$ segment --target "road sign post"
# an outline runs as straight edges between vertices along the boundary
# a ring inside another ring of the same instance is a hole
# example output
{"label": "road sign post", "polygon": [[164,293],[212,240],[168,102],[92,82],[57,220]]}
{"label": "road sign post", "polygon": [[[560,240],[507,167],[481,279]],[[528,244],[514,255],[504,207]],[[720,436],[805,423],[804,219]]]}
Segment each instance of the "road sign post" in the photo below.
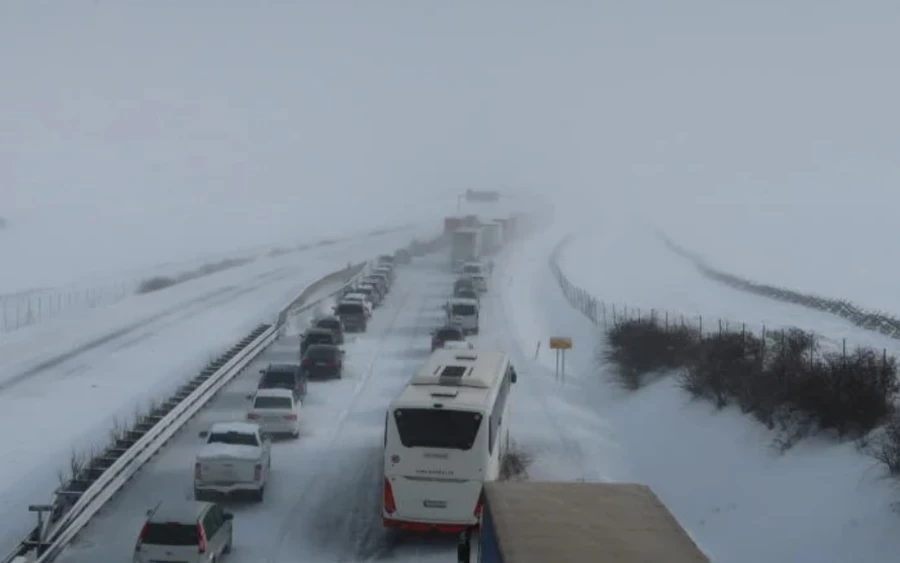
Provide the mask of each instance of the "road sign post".
{"label": "road sign post", "polygon": [[564,381],[565,377],[565,369],[566,351],[573,347],[572,339],[568,337],[551,337],[548,346],[556,352],[556,368],[555,375],[556,379]]}

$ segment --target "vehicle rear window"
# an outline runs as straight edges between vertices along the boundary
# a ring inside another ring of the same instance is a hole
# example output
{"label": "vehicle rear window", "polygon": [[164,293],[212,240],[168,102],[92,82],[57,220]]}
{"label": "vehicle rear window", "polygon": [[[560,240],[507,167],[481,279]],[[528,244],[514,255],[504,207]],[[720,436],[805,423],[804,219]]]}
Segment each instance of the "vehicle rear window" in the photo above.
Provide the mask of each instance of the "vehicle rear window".
{"label": "vehicle rear window", "polygon": [[364,310],[361,304],[357,303],[343,303],[338,306],[337,310],[338,314],[355,315],[364,314]]}
{"label": "vehicle rear window", "polygon": [[317,326],[334,330],[340,328],[340,322],[336,320],[332,319],[325,319],[319,320],[316,324]]}
{"label": "vehicle rear window", "polygon": [[142,543],[150,545],[177,546],[196,546],[199,542],[196,525],[194,524],[189,525],[180,523],[149,523],[143,536]]}
{"label": "vehicle rear window", "polygon": [[210,434],[208,441],[209,444],[218,443],[236,445],[258,446],[256,435],[251,433],[228,431],[230,432],[218,432]]}
{"label": "vehicle rear window", "polygon": [[464,338],[463,334],[459,331],[455,329],[443,329],[438,331],[437,335],[439,339],[444,340],[463,340]]}
{"label": "vehicle rear window", "polygon": [[263,383],[267,385],[288,385],[292,387],[295,383],[296,375],[291,372],[285,372],[271,371],[265,373],[263,377]]}
{"label": "vehicle rear window", "polygon": [[463,272],[469,274],[476,274],[480,273],[480,267],[475,265],[469,265],[464,267]]}
{"label": "vehicle rear window", "polygon": [[317,360],[326,360],[334,358],[337,354],[337,349],[330,346],[312,346],[307,350],[306,355],[307,358]]}
{"label": "vehicle rear window", "polygon": [[265,396],[261,397],[256,397],[254,404],[254,408],[269,409],[291,409],[293,406],[291,399],[288,397],[276,397]]}
{"label": "vehicle rear window", "polygon": [[466,304],[453,304],[451,311],[453,315],[468,316],[472,316],[476,314],[476,310],[475,306]]}
{"label": "vehicle rear window", "polygon": [[313,334],[308,334],[306,340],[310,343],[331,343],[333,339],[331,334],[325,333],[311,333]]}
{"label": "vehicle rear window", "polygon": [[466,289],[458,291],[457,290],[456,296],[462,298],[469,298],[473,299],[477,298],[477,296],[473,291]]}
{"label": "vehicle rear window", "polygon": [[416,447],[465,450],[470,450],[475,441],[483,418],[481,414],[469,411],[435,409],[402,408],[394,410],[394,417],[402,445],[409,448]]}

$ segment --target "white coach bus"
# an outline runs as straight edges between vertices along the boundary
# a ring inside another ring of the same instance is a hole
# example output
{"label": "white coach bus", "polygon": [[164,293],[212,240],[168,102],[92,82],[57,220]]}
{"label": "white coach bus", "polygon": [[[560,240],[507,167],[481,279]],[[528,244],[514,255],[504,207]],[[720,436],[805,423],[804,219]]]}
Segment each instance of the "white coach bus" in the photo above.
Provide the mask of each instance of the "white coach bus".
{"label": "white coach bus", "polygon": [[457,533],[477,525],[483,501],[483,482],[498,480],[503,461],[509,447],[509,394],[518,377],[508,355],[500,351],[437,349],[389,407],[386,415],[384,445],[383,520],[385,527],[403,530]]}

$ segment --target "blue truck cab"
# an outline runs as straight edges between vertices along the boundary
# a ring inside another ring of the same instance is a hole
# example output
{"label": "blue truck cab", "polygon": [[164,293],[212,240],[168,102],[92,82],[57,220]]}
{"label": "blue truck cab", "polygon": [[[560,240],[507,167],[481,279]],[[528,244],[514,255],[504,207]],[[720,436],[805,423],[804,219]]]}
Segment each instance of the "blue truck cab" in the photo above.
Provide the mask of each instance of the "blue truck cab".
{"label": "blue truck cab", "polygon": [[479,527],[480,536],[474,549],[470,530],[460,535],[458,547],[458,563],[548,563],[569,561],[605,563],[711,563],[707,557],[649,487],[641,484],[613,483],[499,481],[484,483],[485,500]]}

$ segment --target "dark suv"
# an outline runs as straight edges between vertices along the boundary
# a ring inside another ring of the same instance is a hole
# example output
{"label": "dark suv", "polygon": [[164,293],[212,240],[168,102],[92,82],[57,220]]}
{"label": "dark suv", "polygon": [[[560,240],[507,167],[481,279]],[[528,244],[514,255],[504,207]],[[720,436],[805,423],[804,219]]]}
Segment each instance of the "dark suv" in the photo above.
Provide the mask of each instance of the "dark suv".
{"label": "dark suv", "polygon": [[336,336],[331,329],[313,327],[306,330],[306,331],[301,338],[300,349],[300,357],[302,358],[305,354],[308,347],[314,344],[321,344],[336,345],[338,344]]}
{"label": "dark suv", "polygon": [[465,335],[461,327],[449,325],[438,329],[432,333],[431,350],[433,351],[439,348],[442,348],[445,342],[452,341],[466,341]]}
{"label": "dark suv", "polygon": [[367,327],[368,318],[363,304],[359,302],[343,302],[336,305],[335,312],[342,324],[348,331],[365,332]]}
{"label": "dark suv", "polygon": [[322,344],[312,344],[307,350],[301,362],[302,368],[306,376],[310,378],[341,378],[343,365],[343,351],[337,346]]}
{"label": "dark suv", "polygon": [[288,389],[293,391],[295,400],[299,400],[305,397],[307,393],[307,376],[298,364],[270,364],[264,369],[260,371],[261,375],[258,384],[258,389]]}
{"label": "dark suv", "polygon": [[335,316],[324,316],[318,318],[313,321],[313,327],[318,328],[323,328],[331,330],[335,336],[337,344],[344,344],[344,326],[340,318]]}

